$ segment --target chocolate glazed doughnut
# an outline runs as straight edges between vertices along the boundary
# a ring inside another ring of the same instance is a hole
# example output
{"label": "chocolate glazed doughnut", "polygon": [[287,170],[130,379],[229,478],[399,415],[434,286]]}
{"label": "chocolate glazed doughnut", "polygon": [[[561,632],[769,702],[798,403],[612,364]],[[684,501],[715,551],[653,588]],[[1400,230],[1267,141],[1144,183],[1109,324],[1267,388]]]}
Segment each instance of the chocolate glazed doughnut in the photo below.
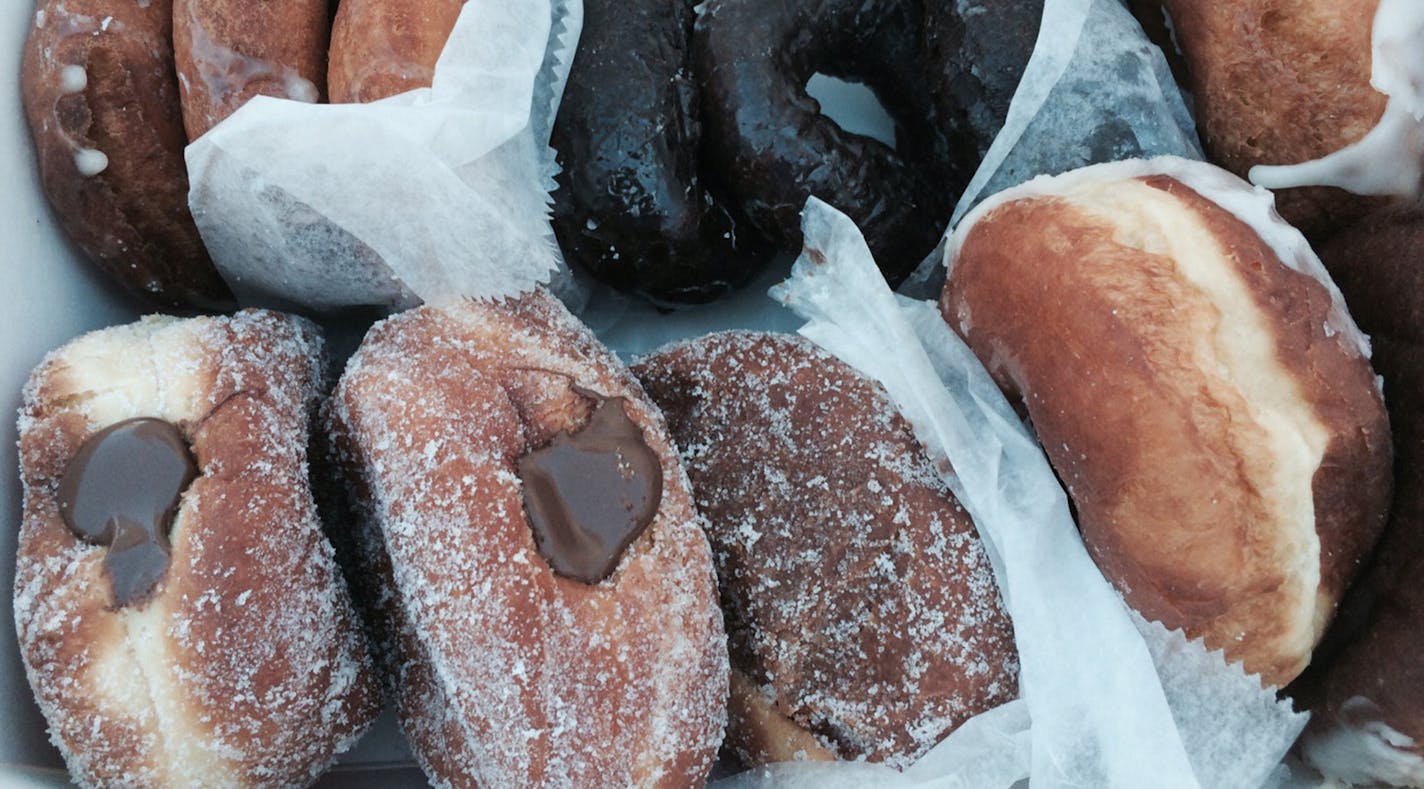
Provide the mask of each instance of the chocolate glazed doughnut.
{"label": "chocolate glazed doughnut", "polygon": [[[693,60],[702,86],[709,170],[726,181],[754,224],[792,251],[800,249],[799,215],[808,196],[813,194],[848,214],[859,225],[888,280],[897,285],[935,245],[947,221],[950,203],[962,188],[966,176],[946,164],[943,138],[937,133],[921,53],[921,8],[910,0],[710,0],[702,8],[693,35]],[[897,147],[842,130],[805,91],[806,82],[816,73],[865,81],[897,122]]]}
{"label": "chocolate glazed doughnut", "polygon": [[711,301],[747,281],[766,261],[770,250],[762,237],[699,178],[699,142],[702,137],[697,94],[691,78],[687,50],[693,15],[691,0],[587,0],[584,27],[552,137],[561,167],[555,199],[554,227],[561,246],[570,259],[616,289],[640,293],[659,302],[692,303]]}
{"label": "chocolate glazed doughnut", "polygon": [[171,0],[140,3],[106,0],[43,0],[37,7],[25,46],[21,71],[22,99],[35,147],[43,189],[66,232],[100,269],[131,291],[165,307],[220,311],[232,307],[232,296],[209,259],[187,205],[188,180],[183,155],[185,140],[173,61]]}
{"label": "chocolate glazed doughnut", "polygon": [[1424,253],[1424,206],[1418,203],[1377,212],[1333,238],[1320,252],[1363,330],[1371,334],[1374,366],[1382,376],[1394,439],[1396,484],[1388,525],[1372,560],[1342,604],[1340,618],[1326,639],[1342,647],[1318,674],[1321,697],[1304,743],[1305,756],[1331,777],[1359,783],[1387,782],[1396,785],[1424,786],[1424,662],[1418,658],[1424,648],[1424,506],[1424,332],[1424,270],[1417,264]]}
{"label": "chocolate glazed doughnut", "polygon": [[961,3],[928,2],[925,9],[924,37],[930,87],[941,127],[946,139],[956,143],[951,148],[957,166],[972,175],[1005,122],[1012,99],[1036,43],[1043,9],[1043,0],[983,0],[965,9]]}

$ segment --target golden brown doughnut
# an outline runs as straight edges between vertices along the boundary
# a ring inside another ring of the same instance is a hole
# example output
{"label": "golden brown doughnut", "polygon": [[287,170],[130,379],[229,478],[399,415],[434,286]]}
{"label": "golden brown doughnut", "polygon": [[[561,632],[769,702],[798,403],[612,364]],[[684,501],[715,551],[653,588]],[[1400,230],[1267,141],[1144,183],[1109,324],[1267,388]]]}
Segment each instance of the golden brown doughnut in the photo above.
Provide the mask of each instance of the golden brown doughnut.
{"label": "golden brown doughnut", "polygon": [[173,0],[173,39],[184,121],[189,140],[195,140],[254,96],[263,95],[309,102],[321,101],[326,83],[326,65],[330,31],[329,0]]}
{"label": "golden brown doughnut", "polygon": [[[46,358],[30,379],[19,421],[24,510],[15,587],[15,613],[21,651],[32,690],[74,778],[84,786],[263,786],[307,784],[361,735],[380,707],[366,644],[318,519],[307,478],[308,419],[317,405],[323,373],[320,337],[312,324],[275,313],[248,311],[229,318],[153,318],[83,336]],[[163,461],[189,454],[198,476],[189,484],[157,491],[159,510],[181,491],[172,524],[152,522],[148,545],[126,540],[137,523],[132,495],[154,493]],[[102,441],[117,435],[135,419],[177,438],[164,454],[133,442],[107,455]],[[105,523],[117,533],[104,537],[74,528]],[[124,476],[125,469],[141,472],[141,485]],[[106,497],[105,482],[120,483]]]}
{"label": "golden brown doughnut", "polygon": [[[1320,158],[1363,138],[1382,116],[1387,98],[1371,87],[1371,28],[1378,0],[1162,0],[1171,15],[1175,37],[1185,57],[1203,144],[1211,160],[1243,177],[1256,164],[1292,164]],[[1283,190],[1276,195],[1281,215],[1313,238],[1321,238],[1382,202],[1378,199],[1361,197],[1329,186]]]}
{"label": "golden brown doughnut", "polygon": [[1389,523],[1372,560],[1342,605],[1341,621],[1330,635],[1345,639],[1342,653],[1323,670],[1324,700],[1304,741],[1306,755],[1330,776],[1362,783],[1382,780],[1398,785],[1424,786],[1424,660],[1424,544],[1424,359],[1424,240],[1424,205],[1415,203],[1373,214],[1332,239],[1320,253],[1361,324],[1372,336],[1374,367],[1382,374],[1394,440],[1396,485]]}
{"label": "golden brown doughnut", "polygon": [[183,157],[185,141],[174,70],[172,40],[172,0],[151,0],[141,3],[106,0],[40,0],[25,44],[21,72],[21,89],[27,120],[34,140],[43,188],[66,232],[99,267],[130,290],[166,307],[220,310],[231,306],[232,296],[209,259],[187,206],[188,179]]}
{"label": "golden brown doughnut", "polygon": [[1018,669],[1012,629],[974,525],[950,493],[907,424],[880,386],[799,336],[729,331],[670,346],[641,360],[634,369],[664,413],[683,456],[716,558],[733,668],[728,746],[748,766],[795,759],[863,759],[903,767],[913,762],[971,716],[1016,698]]}
{"label": "golden brown doughnut", "polygon": [[1144,616],[1199,637],[1272,685],[1284,685],[1304,668],[1349,581],[1381,530],[1391,484],[1389,432],[1383,404],[1361,337],[1303,239],[1270,214],[1266,197],[1209,165],[1166,159],[1089,167],[1002,193],[971,214],[954,235],[941,311],[1011,395],[1022,398],[1052,464],[1075,502],[1084,540],[1105,574]]}
{"label": "golden brown doughnut", "polygon": [[338,8],[332,27],[328,81],[330,100],[334,103],[369,102],[431,84],[434,67],[464,4],[464,0],[344,0]]}
{"label": "golden brown doughnut", "polygon": [[[494,304],[469,300],[408,311],[375,326],[351,361],[326,412],[338,463],[346,472],[357,511],[357,543],[368,548],[363,567],[386,637],[402,726],[423,769],[440,786],[689,786],[705,781],[723,734],[727,685],[726,647],[709,550],[682,470],[659,414],[629,372],[546,291]],[[621,526],[615,533],[570,527],[606,505],[643,511],[650,520],[604,517],[590,523]],[[559,469],[563,462],[594,472],[597,483],[574,484]],[[574,538],[597,544],[570,551]]]}

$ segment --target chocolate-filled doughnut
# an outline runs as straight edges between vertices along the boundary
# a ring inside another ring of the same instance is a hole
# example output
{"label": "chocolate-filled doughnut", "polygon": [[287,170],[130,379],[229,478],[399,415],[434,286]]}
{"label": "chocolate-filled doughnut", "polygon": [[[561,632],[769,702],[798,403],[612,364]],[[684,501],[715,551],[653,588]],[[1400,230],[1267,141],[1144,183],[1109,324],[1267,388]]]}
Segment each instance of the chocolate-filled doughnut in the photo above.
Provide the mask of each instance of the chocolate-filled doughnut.
{"label": "chocolate-filled doughnut", "polygon": [[[1244,178],[1254,164],[1292,164],[1320,158],[1363,138],[1384,113],[1386,97],[1371,87],[1371,28],[1378,0],[1249,0],[1226,3],[1209,0],[1163,0],[1171,16],[1174,35],[1185,57],[1202,141],[1210,159]],[[1380,199],[1360,197],[1330,186],[1282,190],[1276,195],[1279,213],[1313,239],[1320,239],[1381,203]]]}
{"label": "chocolate-filled doughnut", "polygon": [[1073,500],[1085,542],[1105,574],[1139,612],[1217,648],[1271,685],[1284,686],[1305,667],[1341,596],[1382,529],[1391,483],[1388,423],[1363,338],[1304,239],[1272,213],[1268,196],[1209,164],[1165,158],[1089,167],[999,193],[969,215],[948,241],[950,269],[941,311],[1013,398],[1022,398],[1047,454]]}
{"label": "chocolate-filled doughnut", "polygon": [[1321,255],[1362,327],[1371,335],[1374,367],[1382,376],[1394,440],[1396,485],[1388,526],[1372,559],[1342,605],[1340,621],[1329,635],[1344,642],[1340,653],[1319,672],[1324,696],[1303,743],[1306,757],[1330,777],[1360,783],[1384,782],[1404,786],[1424,786],[1424,664],[1418,658],[1424,648],[1424,506],[1424,340],[1424,272],[1418,264],[1424,256],[1424,206],[1414,204],[1377,212],[1341,233],[1322,248]]}
{"label": "chocolate-filled doughnut", "polygon": [[308,784],[365,730],[381,706],[366,642],[319,522],[307,476],[308,423],[320,396],[324,370],[320,338],[313,324],[276,313],[247,311],[230,318],[152,318],[83,336],[47,357],[29,380],[19,421],[21,474],[24,492],[14,607],[21,657],[50,734],[78,784],[86,786],[267,786]]}
{"label": "chocolate-filled doughnut", "polygon": [[355,542],[362,547],[361,572],[373,594],[401,724],[423,769],[436,785],[695,786],[705,781],[723,734],[727,685],[726,647],[709,551],[683,472],[658,412],[632,377],[552,296],[542,291],[495,304],[466,300],[408,311],[375,326],[352,359],[326,412],[336,456],[356,505]]}
{"label": "chocolate-filled doughnut", "polygon": [[137,3],[121,0],[42,0],[37,6],[24,48],[20,79],[25,113],[35,145],[42,187],[65,231],[99,268],[130,291],[164,307],[221,311],[232,306],[232,295],[210,261],[187,205],[188,179],[183,156],[184,134],[172,46],[172,0]]}
{"label": "chocolate-filled doughnut", "polygon": [[[897,285],[936,244],[949,217],[949,209],[968,175],[950,170],[925,80],[920,5],[909,0],[710,0],[702,5],[693,34],[693,61],[702,89],[708,174],[726,185],[754,223],[791,252],[801,249],[799,215],[808,197],[814,194],[850,216],[862,230],[886,278]],[[807,81],[816,73],[866,82],[898,124],[896,147],[842,130],[806,92]]]}
{"label": "chocolate-filled doughnut", "polygon": [[330,29],[329,0],[287,0],[255,3],[244,0],[173,0],[173,38],[185,127],[190,140],[195,140],[257,94],[317,103],[324,95]]}
{"label": "chocolate-filled doughnut", "polygon": [[655,352],[633,368],[667,417],[688,469],[716,559],[733,665],[728,746],[747,765],[803,758],[869,760],[905,767],[970,717],[1017,696],[1017,664],[1012,629],[972,521],[952,496],[882,388],[801,337],[747,332],[713,334]]}
{"label": "chocolate-filled doughnut", "polygon": [[609,285],[667,303],[697,303],[713,300],[745,282],[769,260],[770,246],[734,205],[700,175],[700,147],[704,139],[698,95],[690,70],[688,49],[693,21],[693,0],[589,0],[584,3],[584,26],[551,139],[562,167],[555,195],[554,229],[566,256]]}
{"label": "chocolate-filled doughnut", "polygon": [[924,36],[928,79],[940,126],[961,171],[972,174],[1004,124],[1010,104],[1037,41],[1043,8],[1043,0],[988,0],[968,6],[959,3],[931,2],[925,4]]}

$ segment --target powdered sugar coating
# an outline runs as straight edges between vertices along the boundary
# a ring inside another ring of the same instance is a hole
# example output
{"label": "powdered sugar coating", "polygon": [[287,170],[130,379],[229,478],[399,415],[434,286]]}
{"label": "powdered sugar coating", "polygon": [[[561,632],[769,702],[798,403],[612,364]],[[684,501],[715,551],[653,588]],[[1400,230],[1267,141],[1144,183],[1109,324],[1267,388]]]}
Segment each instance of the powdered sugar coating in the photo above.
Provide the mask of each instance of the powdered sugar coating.
{"label": "powdered sugar coating", "polygon": [[[154,318],[86,335],[46,357],[29,380],[19,421],[24,508],[15,591],[16,626],[31,686],[72,775],[83,785],[296,785],[308,783],[360,736],[379,708],[366,646],[321,528],[307,481],[307,419],[315,409],[325,372],[320,339],[311,323],[274,313],[250,311],[228,318]],[[88,436],[115,422],[142,416],[163,418],[178,426],[191,445],[201,473],[184,494],[171,530],[172,562],[152,599],[113,611],[109,583],[100,570],[105,549],[76,541],[59,517],[55,491],[70,458]]]}
{"label": "powdered sugar coating", "polygon": [[[541,291],[498,304],[463,299],[441,308],[419,307],[375,326],[349,364],[327,413],[337,457],[357,501],[356,543],[364,549],[364,573],[382,622],[403,727],[427,776],[438,786],[687,786],[704,781],[723,733],[727,685],[726,648],[707,542],[660,415],[632,376],[553,298]],[[620,398],[662,463],[664,492],[658,515],[607,580],[592,586],[555,575],[539,553],[525,517],[514,461],[561,430],[577,429],[591,412],[592,400],[573,393],[572,386]]]}
{"label": "powdered sugar coating", "polygon": [[[912,762],[969,717],[1016,696],[1017,666],[1012,630],[986,557],[968,515],[958,506],[882,388],[800,337],[731,331],[664,348],[634,366],[653,399],[663,408],[692,479],[699,507],[707,518],[721,583],[734,668],[759,686],[763,695],[840,758],[882,761],[901,767]],[[778,754],[743,752],[742,759],[757,762]]]}

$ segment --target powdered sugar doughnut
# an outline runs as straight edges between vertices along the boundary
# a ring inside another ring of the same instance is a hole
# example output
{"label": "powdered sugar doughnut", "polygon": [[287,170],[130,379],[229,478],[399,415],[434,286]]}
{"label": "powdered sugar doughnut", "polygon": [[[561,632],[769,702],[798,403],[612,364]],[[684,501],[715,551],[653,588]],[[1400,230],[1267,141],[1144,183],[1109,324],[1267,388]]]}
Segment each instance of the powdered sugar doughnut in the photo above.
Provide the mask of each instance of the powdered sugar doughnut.
{"label": "powdered sugar doughnut", "polygon": [[[320,339],[311,323],[273,313],[248,311],[229,318],[155,318],[86,335],[47,357],[30,379],[19,423],[24,507],[15,590],[16,625],[27,674],[54,740],[78,783],[88,786],[300,785],[309,782],[362,733],[380,707],[366,644],[320,526],[307,479],[307,418],[315,409],[324,372]],[[196,478],[171,477],[150,514],[167,516],[146,539],[133,542],[134,492],[154,481],[164,460],[186,461],[189,453]],[[135,437],[112,455],[104,442],[136,424],[174,440],[156,448]],[[87,520],[115,531],[71,532]],[[107,500],[92,493],[116,482]]]}
{"label": "powdered sugar doughnut", "polygon": [[733,660],[730,747],[748,764],[794,759],[862,759],[906,766],[971,716],[1016,697],[1017,665],[1012,630],[970,517],[959,507],[882,388],[800,337],[731,331],[656,351],[634,367],[650,394],[663,409],[686,463],[716,556]]}
{"label": "powdered sugar doughnut", "polygon": [[[335,450],[356,501],[358,544],[365,546],[364,568],[385,633],[401,723],[422,767],[438,786],[688,786],[705,781],[725,724],[726,649],[710,556],[681,466],[667,439],[661,417],[629,373],[551,296],[541,291],[496,304],[467,300],[409,311],[375,326],[351,361],[327,410]],[[598,481],[580,486],[584,473]]]}

